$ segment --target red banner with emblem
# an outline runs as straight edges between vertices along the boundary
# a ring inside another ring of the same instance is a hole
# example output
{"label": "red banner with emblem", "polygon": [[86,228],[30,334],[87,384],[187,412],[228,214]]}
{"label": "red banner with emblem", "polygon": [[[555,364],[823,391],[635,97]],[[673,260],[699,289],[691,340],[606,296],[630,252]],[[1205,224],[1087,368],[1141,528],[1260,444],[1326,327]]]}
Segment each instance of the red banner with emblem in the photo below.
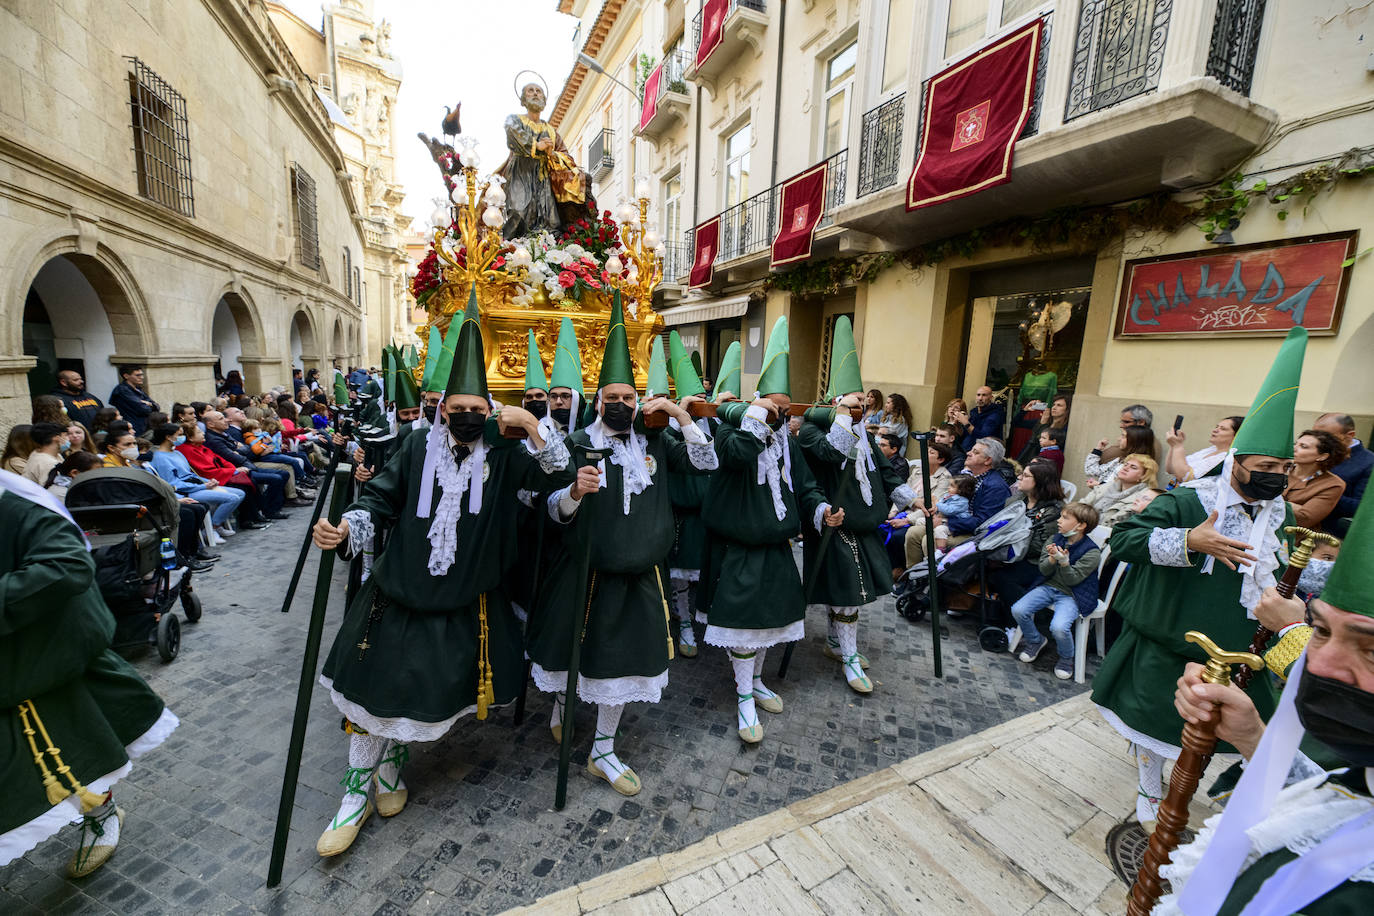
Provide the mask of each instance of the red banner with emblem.
{"label": "red banner with emblem", "polygon": [[781,192],[781,213],[778,233],[772,244],[770,267],[775,267],[808,259],[811,255],[814,232],[823,214],[828,171],[828,160],[784,182]]}
{"label": "red banner with emblem", "polygon": [[1356,248],[1356,233],[1345,232],[1129,261],[1125,266],[1115,330],[1118,337],[1188,337],[1281,336],[1298,324],[1314,335],[1337,333]]}
{"label": "red banner with emblem", "polygon": [[695,62],[699,67],[719,45],[722,39],[723,23],[728,11],[728,0],[706,0],[702,10],[702,24],[700,40],[696,53]]}
{"label": "red banner with emblem", "polygon": [[906,210],[910,211],[956,199],[1011,180],[1013,147],[1033,109],[1035,73],[1044,26],[1039,19],[991,44],[929,80],[923,113],[919,155],[907,186]]}
{"label": "red banner with emblem", "polygon": [[663,67],[661,63],[650,75],[643,88],[643,102],[641,116],[639,125],[641,130],[646,126],[656,113],[656,108],[659,92],[659,88],[663,73]]}
{"label": "red banner with emblem", "polygon": [[719,248],[720,217],[716,216],[695,228],[693,260],[689,280],[689,288],[699,288],[710,284],[713,278],[713,267]]}

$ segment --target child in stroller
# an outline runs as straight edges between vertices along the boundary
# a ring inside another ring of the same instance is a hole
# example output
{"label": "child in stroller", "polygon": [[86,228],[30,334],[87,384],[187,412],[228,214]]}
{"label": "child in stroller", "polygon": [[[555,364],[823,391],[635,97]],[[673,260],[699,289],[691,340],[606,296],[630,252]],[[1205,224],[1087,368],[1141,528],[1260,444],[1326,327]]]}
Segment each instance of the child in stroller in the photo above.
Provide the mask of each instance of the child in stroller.
{"label": "child in stroller", "polygon": [[114,648],[154,645],[164,662],[174,660],[180,648],[180,623],[173,609],[179,600],[188,623],[198,622],[202,612],[201,601],[191,588],[192,571],[184,566],[175,549],[179,511],[176,492],[157,476],[139,469],[105,469],[85,472],[74,479],[67,493],[67,507],[73,518],[85,530],[91,545],[100,591],[116,620]]}

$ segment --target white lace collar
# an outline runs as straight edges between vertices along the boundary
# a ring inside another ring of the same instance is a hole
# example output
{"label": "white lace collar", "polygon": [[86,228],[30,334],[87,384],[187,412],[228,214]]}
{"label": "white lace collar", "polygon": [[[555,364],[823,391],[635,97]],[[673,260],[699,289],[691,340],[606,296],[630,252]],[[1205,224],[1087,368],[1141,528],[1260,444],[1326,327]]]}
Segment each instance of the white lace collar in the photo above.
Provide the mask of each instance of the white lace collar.
{"label": "white lace collar", "polygon": [[[646,463],[647,441],[645,436],[632,430],[624,440],[604,424],[600,416],[586,429],[593,448],[611,450],[610,462],[622,468],[622,510],[625,515],[629,515],[631,498],[645,491],[653,482]],[[601,487],[605,487],[604,460],[597,464],[603,473]]]}
{"label": "white lace collar", "polygon": [[[1244,498],[1230,485],[1234,455],[1231,451],[1222,463],[1220,474],[1186,482],[1182,486],[1195,490],[1205,513],[1218,512],[1217,530],[1229,537],[1235,537],[1254,546],[1257,559],[1254,564],[1237,566],[1243,580],[1239,602],[1251,615],[1264,590],[1276,584],[1275,572],[1280,564],[1277,532],[1285,517],[1283,497],[1279,496],[1256,504],[1259,508],[1252,521],[1239,507],[1245,503]],[[1214,557],[1207,556],[1200,571],[1210,576],[1215,568]],[[1233,507],[1237,507],[1235,512],[1228,512]]]}

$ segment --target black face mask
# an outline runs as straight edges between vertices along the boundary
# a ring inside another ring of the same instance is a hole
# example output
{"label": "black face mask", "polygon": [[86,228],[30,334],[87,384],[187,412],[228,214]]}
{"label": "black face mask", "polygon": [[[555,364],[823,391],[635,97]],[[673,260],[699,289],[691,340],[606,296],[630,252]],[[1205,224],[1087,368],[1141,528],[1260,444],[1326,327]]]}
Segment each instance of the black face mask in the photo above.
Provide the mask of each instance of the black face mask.
{"label": "black face mask", "polygon": [[634,414],[634,405],[625,402],[603,403],[602,415],[603,423],[615,433],[626,433],[632,426]]}
{"label": "black face mask", "polygon": [[767,424],[769,428],[776,432],[784,426],[786,420],[781,414],[768,422]]}
{"label": "black face mask", "polygon": [[423,416],[433,425],[436,421],[438,406],[426,404],[422,406]]}
{"label": "black face mask", "polygon": [[551,409],[550,415],[556,423],[563,427],[569,426],[571,412],[571,408],[565,407],[560,407]]}
{"label": "black face mask", "polygon": [[1357,767],[1374,767],[1374,695],[1342,682],[1315,675],[1304,669],[1298,686],[1295,702],[1298,717],[1306,732],[1331,749],[1345,762]]}
{"label": "black face mask", "polygon": [[1289,475],[1279,472],[1249,471],[1249,481],[1237,484],[1239,492],[1249,499],[1262,501],[1272,499],[1281,495],[1287,487],[1289,482]]}
{"label": "black face mask", "polygon": [[483,414],[471,412],[464,412],[449,415],[448,420],[449,429],[460,443],[466,443],[473,442],[481,438],[487,419]]}
{"label": "black face mask", "polygon": [[533,415],[537,419],[542,419],[548,414],[548,402],[545,400],[533,400],[525,403],[525,409]]}

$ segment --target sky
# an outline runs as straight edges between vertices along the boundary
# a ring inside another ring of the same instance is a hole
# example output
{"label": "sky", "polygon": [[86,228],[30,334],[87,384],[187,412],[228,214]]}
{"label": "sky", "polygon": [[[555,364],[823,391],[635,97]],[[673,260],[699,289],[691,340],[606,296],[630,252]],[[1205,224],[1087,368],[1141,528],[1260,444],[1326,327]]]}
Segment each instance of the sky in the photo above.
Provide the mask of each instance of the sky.
{"label": "sky", "polygon": [[[521,109],[512,84],[517,72],[528,69],[538,72],[548,85],[549,113],[576,56],[573,40],[577,19],[557,13],[557,0],[374,0],[373,18],[391,22],[391,50],[403,69],[396,116],[399,182],[405,187],[404,212],[415,220],[416,229],[425,226],[435,206],[433,199],[443,194],[440,172],[416,134],[440,137],[444,108],[462,102],[462,132],[478,137],[479,171],[484,174],[500,165],[506,155],[502,125],[506,116]],[[322,0],[284,0],[284,5],[318,30],[322,21]]]}

